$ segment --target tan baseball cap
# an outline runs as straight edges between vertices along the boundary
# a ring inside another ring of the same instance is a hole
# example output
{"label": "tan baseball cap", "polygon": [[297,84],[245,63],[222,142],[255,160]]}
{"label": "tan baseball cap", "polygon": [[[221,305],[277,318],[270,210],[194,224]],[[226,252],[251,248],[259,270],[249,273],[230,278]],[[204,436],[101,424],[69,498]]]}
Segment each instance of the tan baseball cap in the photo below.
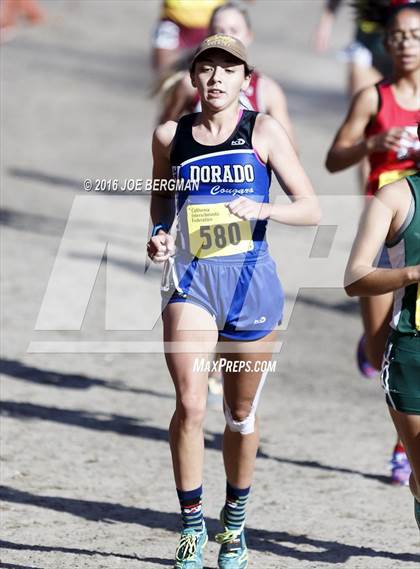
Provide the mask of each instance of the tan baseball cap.
{"label": "tan baseball cap", "polygon": [[223,34],[216,34],[210,36],[203,40],[201,44],[198,47],[192,59],[190,69],[193,69],[195,63],[198,57],[202,55],[206,50],[217,49],[222,50],[232,55],[239,60],[244,63],[247,70],[252,70],[248,63],[246,49],[241,41],[229,35]]}

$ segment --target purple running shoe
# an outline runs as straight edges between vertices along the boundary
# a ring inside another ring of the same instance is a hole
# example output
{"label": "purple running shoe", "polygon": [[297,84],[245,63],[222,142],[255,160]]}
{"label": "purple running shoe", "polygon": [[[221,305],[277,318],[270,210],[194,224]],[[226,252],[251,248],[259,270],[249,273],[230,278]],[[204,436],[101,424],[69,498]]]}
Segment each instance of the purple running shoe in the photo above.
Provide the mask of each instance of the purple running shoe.
{"label": "purple running shoe", "polygon": [[392,457],[390,461],[391,475],[391,484],[398,486],[408,486],[409,482],[409,478],[411,473],[411,468],[405,451],[401,445],[397,445],[393,451]]}
{"label": "purple running shoe", "polygon": [[370,379],[374,378],[378,376],[378,370],[371,365],[367,359],[365,351],[365,344],[366,342],[365,335],[362,335],[359,341],[357,348],[357,362],[358,368],[361,374],[366,378]]}

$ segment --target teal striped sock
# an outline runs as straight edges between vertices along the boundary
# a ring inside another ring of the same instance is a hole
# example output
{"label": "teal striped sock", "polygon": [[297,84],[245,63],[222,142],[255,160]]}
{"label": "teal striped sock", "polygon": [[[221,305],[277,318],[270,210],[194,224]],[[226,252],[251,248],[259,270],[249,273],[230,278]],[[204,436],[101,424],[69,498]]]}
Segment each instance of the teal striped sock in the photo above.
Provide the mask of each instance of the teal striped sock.
{"label": "teal striped sock", "polygon": [[414,506],[415,518],[420,531],[420,502],[418,502],[415,498],[414,500]]}
{"label": "teal striped sock", "polygon": [[227,529],[234,530],[239,530],[244,525],[246,514],[246,507],[250,492],[250,487],[243,489],[239,489],[232,486],[227,481],[226,492],[226,500],[224,508],[224,522]]}
{"label": "teal striped sock", "polygon": [[202,486],[194,490],[188,491],[177,490],[178,497],[180,503],[183,529],[192,529],[197,532],[201,532],[203,528],[202,498]]}

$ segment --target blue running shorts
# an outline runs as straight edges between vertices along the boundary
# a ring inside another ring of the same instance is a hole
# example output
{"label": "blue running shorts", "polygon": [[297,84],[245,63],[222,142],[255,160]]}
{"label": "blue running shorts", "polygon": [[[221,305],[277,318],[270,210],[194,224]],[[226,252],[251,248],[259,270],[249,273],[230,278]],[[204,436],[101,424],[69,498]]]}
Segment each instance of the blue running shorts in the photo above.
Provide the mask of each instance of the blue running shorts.
{"label": "blue running shorts", "polygon": [[247,260],[242,257],[236,261],[229,260],[229,264],[177,255],[165,267],[162,283],[162,308],[168,303],[187,302],[201,306],[214,318],[221,337],[238,341],[255,341],[267,335],[281,322],[284,303],[284,293],[276,271],[275,263],[268,253],[264,252],[256,258]]}

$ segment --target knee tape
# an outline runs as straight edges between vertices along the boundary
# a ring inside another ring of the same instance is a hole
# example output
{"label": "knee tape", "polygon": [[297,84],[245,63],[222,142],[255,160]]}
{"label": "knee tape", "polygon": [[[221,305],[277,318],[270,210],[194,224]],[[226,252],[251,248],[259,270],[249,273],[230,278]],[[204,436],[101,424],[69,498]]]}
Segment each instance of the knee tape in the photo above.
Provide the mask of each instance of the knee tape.
{"label": "knee tape", "polygon": [[249,415],[241,421],[237,421],[233,419],[231,411],[225,399],[224,400],[224,413],[227,425],[232,432],[238,432],[242,435],[253,434],[255,427],[255,420],[256,412],[262,389],[269,371],[265,371],[262,375],[253,401]]}

